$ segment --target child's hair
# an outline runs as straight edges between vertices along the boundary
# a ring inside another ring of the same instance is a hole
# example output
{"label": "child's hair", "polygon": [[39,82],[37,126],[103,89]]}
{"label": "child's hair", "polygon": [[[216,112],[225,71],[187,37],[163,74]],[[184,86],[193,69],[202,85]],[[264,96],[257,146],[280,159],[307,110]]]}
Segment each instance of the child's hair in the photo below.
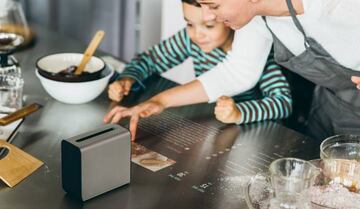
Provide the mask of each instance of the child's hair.
{"label": "child's hair", "polygon": [[196,1],[198,0],[182,0],[183,3],[186,3],[197,7],[201,7],[201,5]]}

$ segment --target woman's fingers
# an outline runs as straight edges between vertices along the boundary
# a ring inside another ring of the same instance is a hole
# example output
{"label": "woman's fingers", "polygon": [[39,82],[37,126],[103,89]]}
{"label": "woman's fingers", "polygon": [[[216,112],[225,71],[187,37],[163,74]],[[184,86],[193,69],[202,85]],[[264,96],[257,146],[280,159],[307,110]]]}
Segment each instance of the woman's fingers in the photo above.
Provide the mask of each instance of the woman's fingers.
{"label": "woman's fingers", "polygon": [[[109,123],[110,121],[112,122],[113,117],[117,114],[121,114],[122,110],[126,109],[125,107],[117,106],[116,106],[105,115],[103,120],[105,123]],[[118,115],[117,117],[119,117]]]}
{"label": "woman's fingers", "polygon": [[352,82],[356,84],[357,88],[360,89],[360,77],[356,76],[352,76],[351,78]]}
{"label": "woman's fingers", "polygon": [[137,128],[138,123],[139,119],[139,118],[138,114],[135,114],[131,116],[129,129],[131,134],[131,141],[135,141]]}
{"label": "woman's fingers", "polygon": [[140,113],[140,117],[145,118],[151,116],[151,112],[149,110],[145,110]]}
{"label": "woman's fingers", "polygon": [[114,124],[118,123],[121,119],[122,117],[122,113],[120,112],[118,112],[114,114],[111,120],[111,123]]}
{"label": "woman's fingers", "polygon": [[126,117],[130,117],[130,126],[129,128],[131,133],[131,137],[132,141],[134,141],[136,136],[137,126],[140,118],[148,117],[154,114],[158,114],[162,112],[164,108],[161,104],[153,101],[148,101],[131,108],[121,107],[122,106],[117,106],[110,110],[104,117],[104,122],[108,124],[111,120],[111,123],[118,123],[121,119]]}

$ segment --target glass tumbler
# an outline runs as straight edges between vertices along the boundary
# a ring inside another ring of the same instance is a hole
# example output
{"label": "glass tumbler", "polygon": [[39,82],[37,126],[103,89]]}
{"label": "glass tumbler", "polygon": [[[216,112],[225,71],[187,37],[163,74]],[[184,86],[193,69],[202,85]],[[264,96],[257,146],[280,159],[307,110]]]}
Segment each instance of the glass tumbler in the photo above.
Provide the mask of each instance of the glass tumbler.
{"label": "glass tumbler", "polygon": [[327,178],[329,178],[331,183],[336,183],[341,184],[346,187],[351,191],[358,193],[360,193],[360,136],[347,134],[343,134],[330,137],[326,139],[321,143],[320,148],[320,155],[323,162],[323,171]]}
{"label": "glass tumbler", "polygon": [[272,162],[269,167],[271,182],[273,188],[276,196],[279,194],[297,194],[301,193],[308,188],[314,184],[316,178],[320,173],[320,169],[319,169],[309,162],[307,161],[295,158],[282,158]]}
{"label": "glass tumbler", "polygon": [[13,112],[21,108],[22,107],[22,103],[23,87],[24,83],[23,79],[17,76],[2,74],[0,74],[0,113],[6,113],[8,114]]}

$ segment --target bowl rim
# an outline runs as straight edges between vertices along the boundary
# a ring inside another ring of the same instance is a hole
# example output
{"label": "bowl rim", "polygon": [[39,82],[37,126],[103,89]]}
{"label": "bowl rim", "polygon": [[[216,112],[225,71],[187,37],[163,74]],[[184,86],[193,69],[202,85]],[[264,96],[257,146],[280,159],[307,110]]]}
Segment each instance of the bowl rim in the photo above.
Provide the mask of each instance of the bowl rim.
{"label": "bowl rim", "polygon": [[64,81],[53,80],[43,76],[43,75],[40,74],[38,69],[35,70],[36,75],[40,80],[43,79],[47,81],[49,81],[54,83],[58,83],[65,84],[63,83],[76,85],[81,84],[87,83],[97,82],[101,80],[110,79],[113,75],[115,71],[114,69],[109,68],[109,74],[99,79],[87,81],[68,82]]}
{"label": "bowl rim", "polygon": [[[352,134],[339,134],[331,136],[330,136],[323,140],[320,145],[320,156],[324,155],[327,159],[328,158],[330,157],[325,153],[325,149],[330,146],[331,146],[331,144],[326,144],[331,142],[328,141],[335,140],[340,137],[350,137],[350,139],[339,139],[339,141],[343,141],[342,140],[346,141],[347,140],[356,142],[354,141],[356,141],[360,142],[360,135]],[[336,142],[336,144],[338,143],[340,142]]]}
{"label": "bowl rim", "polygon": [[[40,59],[41,60],[51,56],[58,55],[83,55],[83,53],[71,52],[60,52],[58,53],[50,53],[42,56],[37,59],[35,63],[36,69],[39,70],[39,74],[49,79],[50,80],[64,82],[69,83],[86,82],[94,80],[90,78],[89,78],[82,81],[75,78],[75,79],[63,77],[65,79],[54,79],[48,78],[51,76],[55,76],[56,73],[52,73],[39,66]],[[105,61],[101,58],[93,55],[91,59],[94,58],[99,60],[102,64],[101,68],[98,70],[94,72],[90,73],[90,77],[92,75],[101,74],[102,71],[106,69],[106,65]],[[49,75],[49,77],[43,75],[42,75],[41,71],[42,72]],[[93,79],[96,80],[100,80],[98,79]]]}

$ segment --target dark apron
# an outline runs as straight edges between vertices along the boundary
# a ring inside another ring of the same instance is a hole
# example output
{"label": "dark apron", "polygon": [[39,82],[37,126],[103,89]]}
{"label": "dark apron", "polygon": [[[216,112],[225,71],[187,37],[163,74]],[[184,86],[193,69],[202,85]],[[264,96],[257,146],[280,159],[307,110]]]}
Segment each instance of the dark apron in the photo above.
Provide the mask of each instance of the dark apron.
{"label": "dark apron", "polygon": [[356,134],[360,135],[360,90],[357,89],[355,84],[351,80],[351,76],[360,76],[360,72],[352,70],[341,65],[314,39],[306,35],[302,26],[296,16],[296,13],[290,0],[286,0],[292,18],[294,23],[298,29],[303,35],[305,40],[305,46],[306,50],[298,56],[293,55],[276,36],[267,25],[273,36],[274,41],[275,61],[279,64],[283,66],[316,84],[311,110],[309,115],[308,130],[311,136],[319,140],[323,140],[331,135],[340,134]]}

